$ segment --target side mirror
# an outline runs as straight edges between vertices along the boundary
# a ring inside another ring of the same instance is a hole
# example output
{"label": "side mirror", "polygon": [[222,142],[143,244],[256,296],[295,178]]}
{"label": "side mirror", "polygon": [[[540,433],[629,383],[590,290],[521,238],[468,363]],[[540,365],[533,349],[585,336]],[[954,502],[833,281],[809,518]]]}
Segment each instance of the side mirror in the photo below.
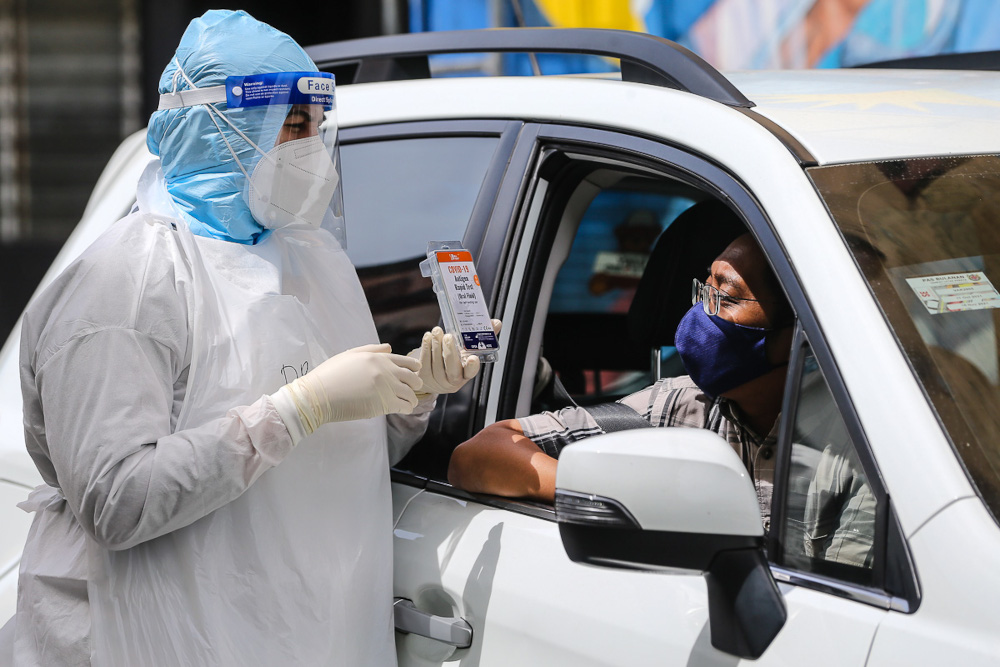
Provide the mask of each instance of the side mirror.
{"label": "side mirror", "polygon": [[708,587],[711,640],[714,648],[739,657],[754,659],[763,654],[787,619],[786,609],[763,552],[764,536],[755,488],[743,464],[727,442],[710,431],[686,428],[659,428],[617,432],[574,443],[562,452],[557,470],[555,504],[562,542],[571,560],[601,566],[648,570],[696,570],[704,573]]}

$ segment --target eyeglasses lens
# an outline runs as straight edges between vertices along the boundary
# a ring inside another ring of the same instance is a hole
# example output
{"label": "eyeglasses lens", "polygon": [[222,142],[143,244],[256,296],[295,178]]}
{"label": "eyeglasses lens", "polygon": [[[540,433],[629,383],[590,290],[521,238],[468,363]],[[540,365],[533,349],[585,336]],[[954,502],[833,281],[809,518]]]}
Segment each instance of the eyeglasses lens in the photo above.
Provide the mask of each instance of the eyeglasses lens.
{"label": "eyeglasses lens", "polygon": [[721,293],[717,289],[694,278],[692,286],[692,306],[701,302],[707,315],[717,315],[720,309],[721,303]]}

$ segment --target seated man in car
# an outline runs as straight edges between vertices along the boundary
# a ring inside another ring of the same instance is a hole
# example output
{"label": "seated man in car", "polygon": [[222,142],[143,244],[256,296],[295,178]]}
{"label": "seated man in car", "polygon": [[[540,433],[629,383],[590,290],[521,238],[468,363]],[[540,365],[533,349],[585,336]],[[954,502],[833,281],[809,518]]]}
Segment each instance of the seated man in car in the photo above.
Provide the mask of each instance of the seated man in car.
{"label": "seated man in car", "polygon": [[[653,425],[708,428],[728,441],[743,461],[755,485],[765,526],[769,526],[771,490],[773,482],[777,421],[781,407],[791,341],[793,314],[759,246],[749,233],[737,237],[716,258],[704,283],[697,281],[692,292],[693,305],[677,326],[674,343],[690,376],[663,379],[645,389],[621,400]],[[603,432],[587,410],[571,406],[562,410],[494,423],[453,451],[448,474],[451,483],[464,490],[552,502],[554,497],[556,461],[562,448],[571,442]]]}
{"label": "seated man in car", "polygon": [[[740,456],[756,488],[764,529],[769,529],[779,413],[781,409],[792,335],[793,313],[759,246],[750,234],[741,233],[716,258],[705,281],[694,280],[691,306],[677,324],[672,337],[689,376],[664,379],[620,401],[655,426],[706,428],[722,436]],[[799,412],[812,415],[801,433],[797,424],[791,458],[792,475],[798,485],[805,484],[795,502],[790,497],[787,517],[799,542],[787,546],[806,560],[833,561],[863,568],[871,568],[876,500],[855,455],[834,404],[810,405],[816,395],[804,387]],[[454,450],[449,467],[449,481],[457,487],[475,492],[553,502],[557,459],[563,447],[577,440],[604,432],[587,409],[571,407],[493,424]],[[711,228],[708,236],[730,238],[734,232]],[[710,203],[708,219],[719,219],[721,207]],[[705,208],[695,226],[704,227]]]}

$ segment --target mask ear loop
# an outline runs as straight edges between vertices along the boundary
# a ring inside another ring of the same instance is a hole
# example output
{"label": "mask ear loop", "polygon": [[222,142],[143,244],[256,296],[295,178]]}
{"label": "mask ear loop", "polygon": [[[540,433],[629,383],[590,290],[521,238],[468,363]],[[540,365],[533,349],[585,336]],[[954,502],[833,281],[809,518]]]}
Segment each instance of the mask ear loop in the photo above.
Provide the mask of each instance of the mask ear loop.
{"label": "mask ear loop", "polygon": [[177,93],[177,86],[178,76],[184,72],[180,67],[179,62],[175,56],[174,60],[176,65],[177,65],[177,69],[174,74],[172,78],[172,93]]}

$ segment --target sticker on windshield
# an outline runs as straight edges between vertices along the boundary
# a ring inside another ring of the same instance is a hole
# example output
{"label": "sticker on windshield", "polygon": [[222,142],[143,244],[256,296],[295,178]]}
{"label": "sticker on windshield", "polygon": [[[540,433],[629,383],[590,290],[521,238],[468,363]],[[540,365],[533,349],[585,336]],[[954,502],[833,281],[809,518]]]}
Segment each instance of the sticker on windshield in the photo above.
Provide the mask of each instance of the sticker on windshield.
{"label": "sticker on windshield", "polygon": [[954,273],[909,278],[905,280],[931,314],[1000,308],[1000,294],[982,271]]}

